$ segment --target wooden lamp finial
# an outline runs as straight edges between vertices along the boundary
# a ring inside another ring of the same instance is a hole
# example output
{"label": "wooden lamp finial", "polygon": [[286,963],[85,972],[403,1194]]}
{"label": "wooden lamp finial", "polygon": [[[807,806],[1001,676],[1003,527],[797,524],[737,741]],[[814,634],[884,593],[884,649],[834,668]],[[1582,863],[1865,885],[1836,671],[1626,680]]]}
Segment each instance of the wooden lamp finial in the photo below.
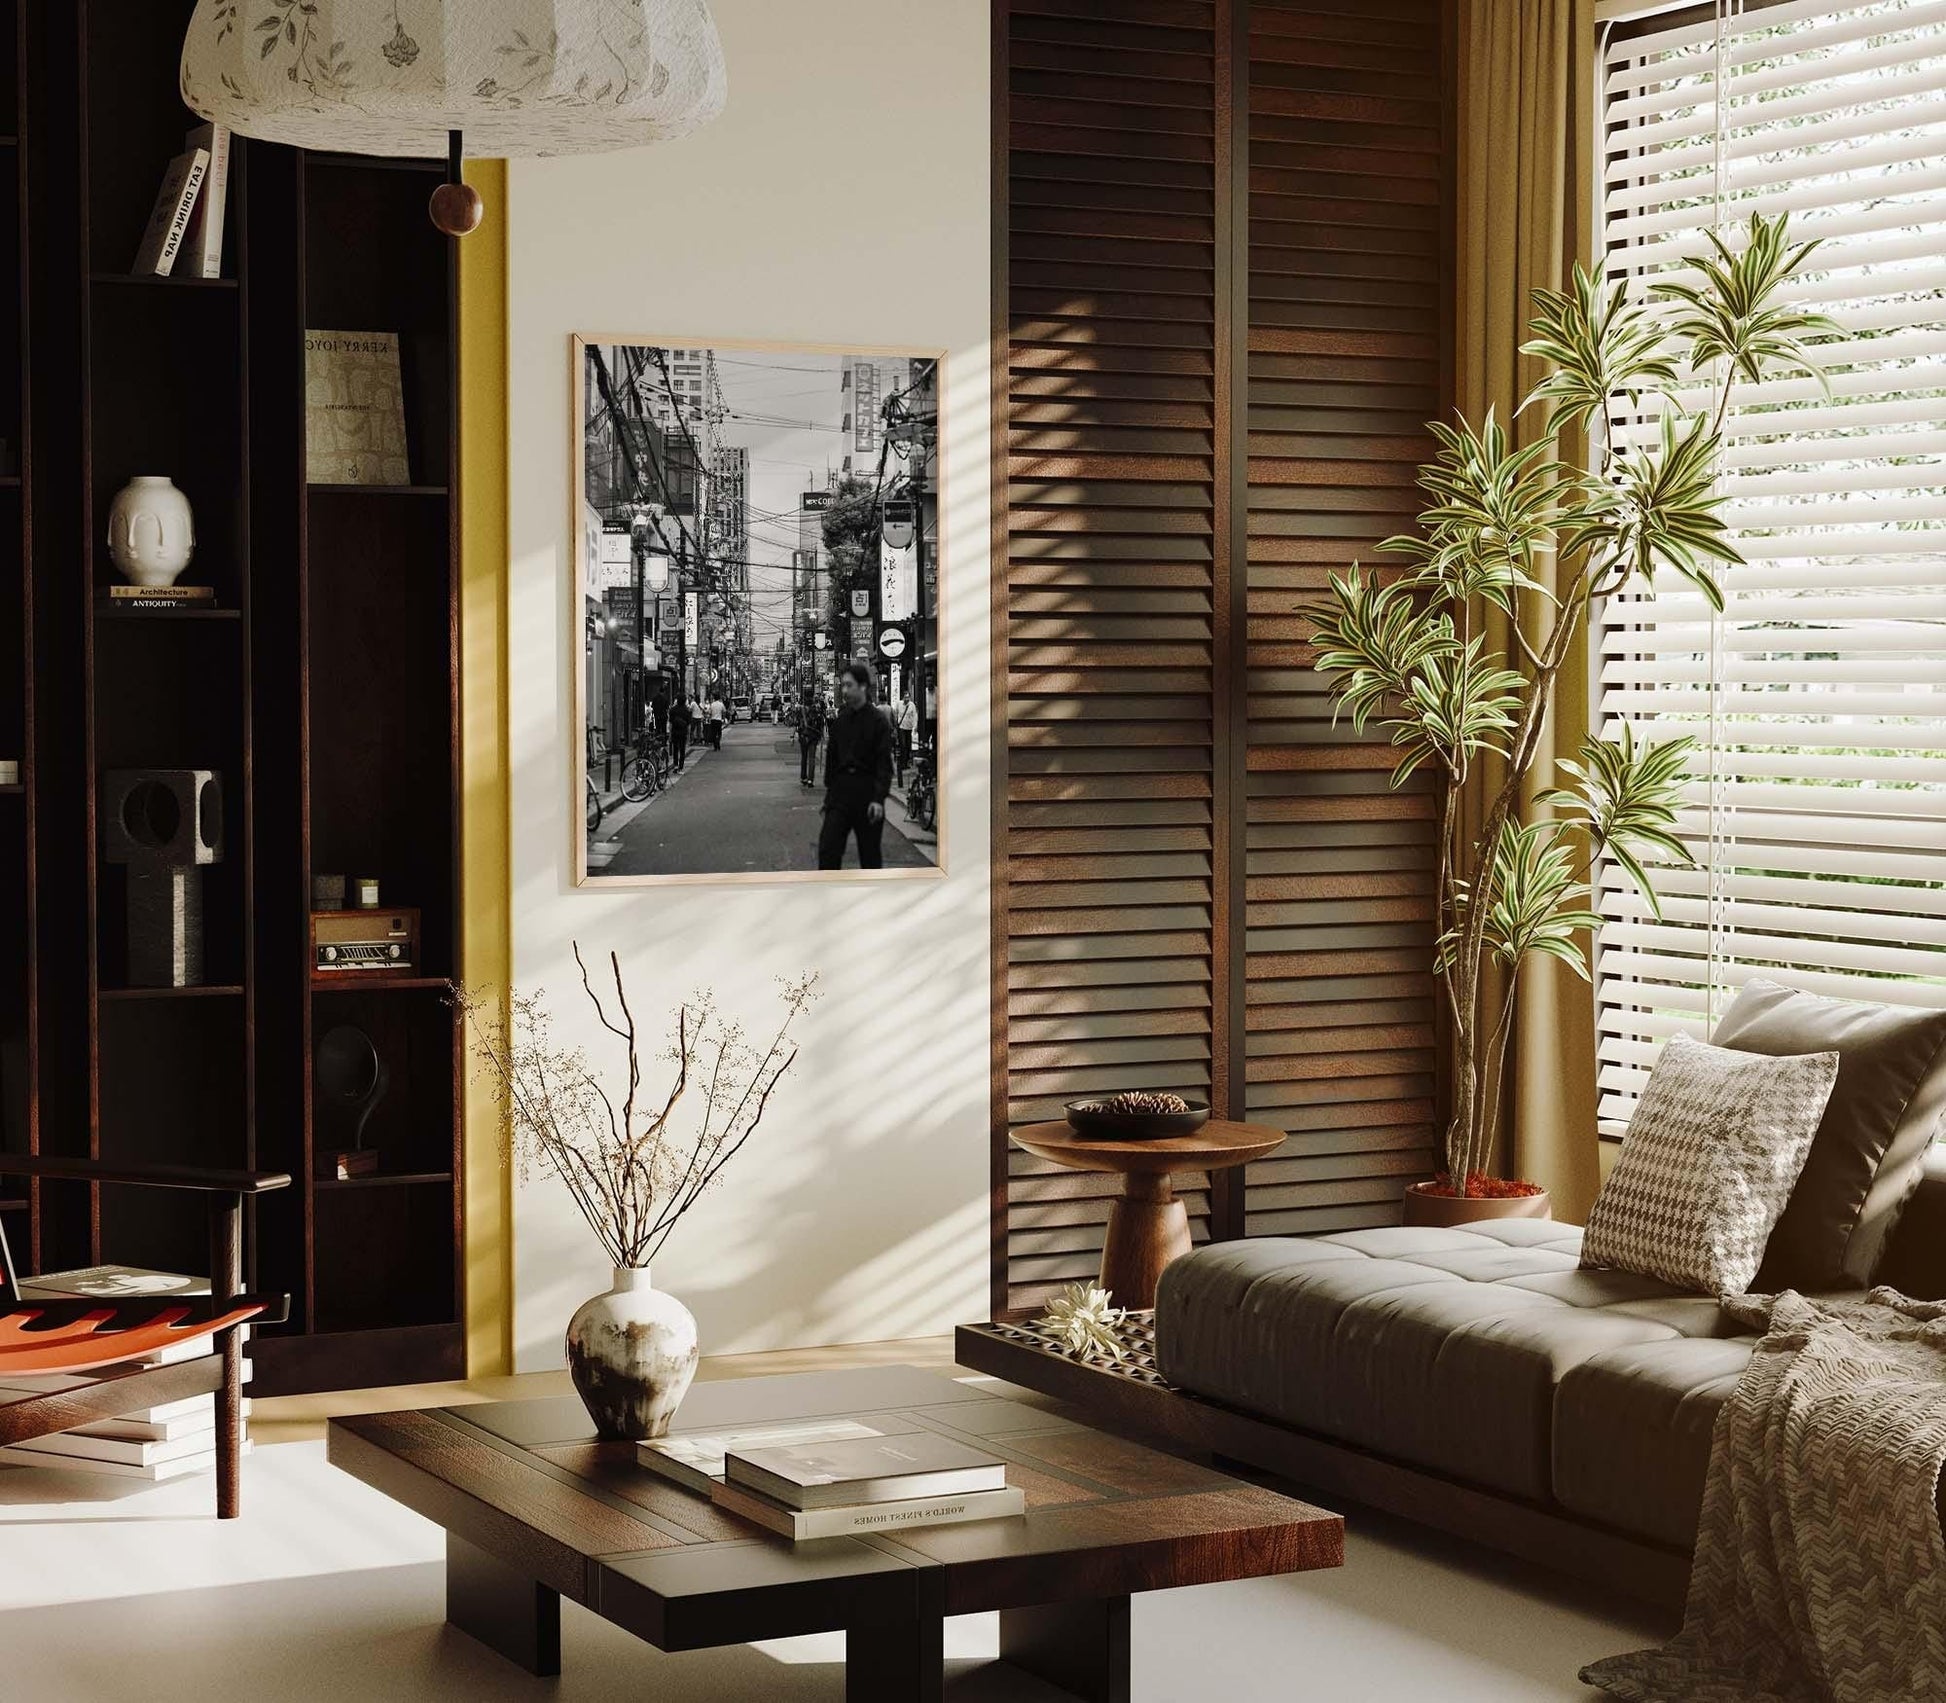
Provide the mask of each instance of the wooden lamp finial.
{"label": "wooden lamp finial", "polygon": [[464,181],[462,133],[457,129],[449,132],[448,180],[437,187],[430,197],[428,211],[433,225],[445,235],[456,238],[466,236],[479,227],[484,217],[484,202],[478,191]]}

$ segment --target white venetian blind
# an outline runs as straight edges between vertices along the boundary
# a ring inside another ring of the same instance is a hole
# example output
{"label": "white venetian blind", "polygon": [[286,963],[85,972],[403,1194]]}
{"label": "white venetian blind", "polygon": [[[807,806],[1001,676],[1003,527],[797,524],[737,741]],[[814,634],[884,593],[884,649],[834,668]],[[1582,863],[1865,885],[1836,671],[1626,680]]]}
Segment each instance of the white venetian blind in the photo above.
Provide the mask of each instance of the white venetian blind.
{"label": "white venetian blind", "polygon": [[[1759,974],[1819,993],[1921,1004],[1946,1004],[1946,3],[1930,0],[1797,0],[1676,15],[1664,28],[1610,38],[1604,49],[1606,145],[1603,203],[1609,265],[1640,287],[1681,274],[1714,223],[1730,237],[1752,211],[1790,214],[1792,237],[1823,242],[1788,295],[1832,317],[1852,336],[1826,358],[1829,390],[1802,376],[1740,386],[1726,420],[1721,479],[1743,564],[1724,571],[1725,615],[1669,574],[1656,593],[1612,600],[1598,632],[1598,719],[1611,735],[1625,721],[1650,739],[1688,733],[1701,741],[1681,829],[1701,867],[1660,873],[1660,920],[1618,869],[1601,873],[1598,984],[1603,1127],[1625,1124],[1662,1042],[1679,1028],[1701,1036],[1744,980]],[[1641,442],[1653,424],[1618,412],[1609,429],[1621,443]],[[1683,400],[1694,411],[1714,406],[1708,375]]]}

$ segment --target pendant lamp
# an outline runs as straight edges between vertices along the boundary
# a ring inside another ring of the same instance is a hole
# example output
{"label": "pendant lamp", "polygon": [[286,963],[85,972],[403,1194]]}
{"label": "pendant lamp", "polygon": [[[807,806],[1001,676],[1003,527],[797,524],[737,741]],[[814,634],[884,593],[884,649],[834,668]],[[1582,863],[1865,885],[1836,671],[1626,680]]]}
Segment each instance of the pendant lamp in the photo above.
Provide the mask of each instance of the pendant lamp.
{"label": "pendant lamp", "polygon": [[681,136],[712,119],[725,104],[726,78],[721,46],[707,0],[198,0],[185,41],[179,78],[183,100],[197,114],[244,136],[316,150],[372,155],[449,158],[451,180],[432,197],[434,223],[454,236],[478,226],[481,210],[477,193],[458,180],[462,146],[478,157],[509,158],[620,150]]}

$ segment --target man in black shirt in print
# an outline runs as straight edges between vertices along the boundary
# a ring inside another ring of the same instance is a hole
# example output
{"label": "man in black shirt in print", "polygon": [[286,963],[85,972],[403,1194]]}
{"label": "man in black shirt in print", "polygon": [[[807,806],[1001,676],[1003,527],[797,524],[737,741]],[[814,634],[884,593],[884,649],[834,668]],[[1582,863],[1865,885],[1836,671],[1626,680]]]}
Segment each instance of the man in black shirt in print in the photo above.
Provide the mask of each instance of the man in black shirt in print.
{"label": "man in black shirt in print", "polygon": [[882,868],[881,846],[886,802],[892,783],[892,732],[885,715],[871,703],[870,672],[864,663],[851,663],[839,676],[841,707],[829,730],[826,757],[826,788],[818,850],[820,870],[841,869],[848,839],[856,833],[860,868]]}
{"label": "man in black shirt in print", "polygon": [[669,709],[669,734],[672,766],[678,773],[685,769],[688,735],[693,717],[687,694],[678,690]]}

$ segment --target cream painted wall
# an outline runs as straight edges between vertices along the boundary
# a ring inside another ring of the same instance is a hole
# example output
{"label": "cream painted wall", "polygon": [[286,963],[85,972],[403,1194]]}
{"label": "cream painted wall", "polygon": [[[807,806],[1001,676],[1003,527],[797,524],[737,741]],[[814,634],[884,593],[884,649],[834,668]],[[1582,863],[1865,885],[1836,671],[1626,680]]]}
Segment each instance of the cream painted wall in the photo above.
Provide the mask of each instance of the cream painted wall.
{"label": "cream painted wall", "polygon": [[[771,1012],[775,977],[820,971],[824,996],[802,1028],[803,1055],[755,1142],[673,1238],[654,1275],[697,1313],[706,1352],[902,1338],[985,1314],[987,1280],[989,873],[988,453],[989,161],[988,8],[956,0],[714,0],[731,75],[728,111],[700,134],[658,148],[589,159],[517,162],[510,169],[509,360],[511,462],[510,707],[514,979],[542,991],[588,1040],[569,944],[621,952],[640,1011],[707,984],[729,1009],[760,1020]],[[604,891],[573,887],[569,851],[579,820],[571,692],[569,335],[578,331],[700,342],[719,337],[933,346],[948,349],[943,398],[944,878]],[[608,1280],[600,1254],[557,1185],[539,1179],[515,1189],[515,1358],[519,1370],[556,1365],[568,1313]]]}

